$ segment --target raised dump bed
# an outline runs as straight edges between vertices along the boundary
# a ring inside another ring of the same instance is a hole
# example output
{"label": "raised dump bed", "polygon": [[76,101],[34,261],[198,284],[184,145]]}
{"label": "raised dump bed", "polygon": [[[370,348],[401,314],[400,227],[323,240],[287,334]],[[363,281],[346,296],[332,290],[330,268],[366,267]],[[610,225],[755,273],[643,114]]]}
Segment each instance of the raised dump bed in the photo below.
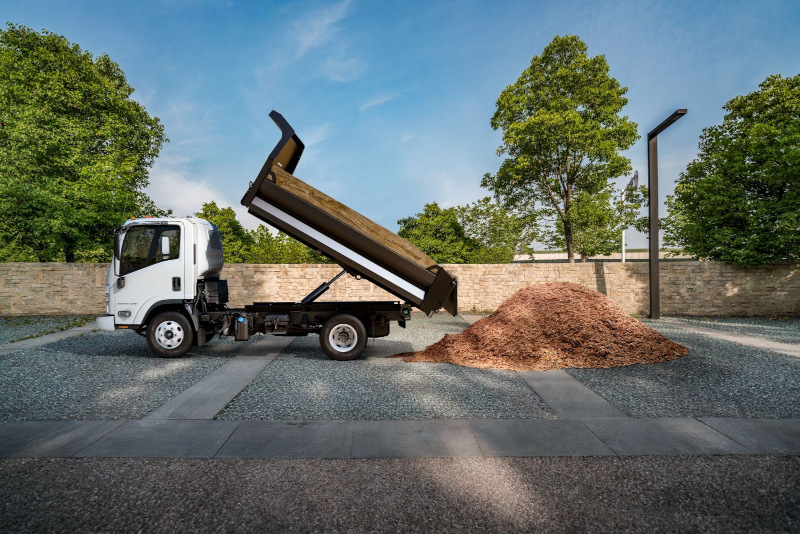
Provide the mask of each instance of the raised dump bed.
{"label": "raised dump bed", "polygon": [[442,308],[453,315],[457,315],[457,281],[443,268],[411,243],[297,178],[293,174],[304,149],[304,145],[287,121],[274,109],[269,116],[281,130],[282,136],[242,200],[250,213],[327,256],[340,265],[351,275],[363,277],[428,314]]}

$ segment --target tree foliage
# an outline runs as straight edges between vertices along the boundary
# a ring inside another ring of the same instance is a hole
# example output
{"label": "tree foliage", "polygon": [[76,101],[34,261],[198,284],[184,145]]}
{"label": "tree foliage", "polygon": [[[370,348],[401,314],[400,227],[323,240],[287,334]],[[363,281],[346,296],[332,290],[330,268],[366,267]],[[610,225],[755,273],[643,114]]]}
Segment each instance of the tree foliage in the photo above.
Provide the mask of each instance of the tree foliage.
{"label": "tree foliage", "polygon": [[[496,175],[486,174],[482,182],[508,208],[514,208],[532,218],[542,218],[553,223],[543,230],[542,238],[545,243],[566,248],[570,262],[574,261],[576,226],[581,224],[581,208],[573,209],[577,198],[584,198],[583,221],[590,206],[600,207],[599,199],[587,200],[606,191],[610,180],[630,171],[630,161],[619,154],[638,140],[637,124],[620,114],[627,101],[624,95],[628,90],[611,77],[604,55],[588,57],[586,45],[576,36],[556,36],[539,57],[535,56],[516,82],[501,92],[491,122],[492,128],[503,130],[503,142],[497,153],[507,155]],[[602,222],[595,212],[589,219]]]}
{"label": "tree foliage", "polygon": [[485,248],[503,249],[515,253],[528,253],[530,244],[536,240],[538,230],[535,221],[512,210],[506,209],[488,196],[473,203],[455,208],[458,220],[461,224],[467,237],[475,240]]}
{"label": "tree foliage", "polygon": [[511,261],[516,251],[529,243],[526,239],[530,235],[530,228],[487,198],[465,207],[440,208],[437,203],[426,204],[422,212],[415,215],[398,221],[400,228],[397,234],[410,241],[438,263],[507,263]]}
{"label": "tree foliage", "polygon": [[239,222],[233,209],[229,207],[221,208],[217,206],[216,202],[204,203],[200,212],[195,213],[195,216],[209,221],[218,228],[223,242],[224,259],[225,263],[244,263],[248,262],[255,239]]}
{"label": "tree foliage", "polygon": [[332,263],[330,259],[282,232],[275,234],[267,227],[260,224],[257,229],[250,232],[254,242],[247,259],[247,263],[267,264],[265,263],[299,264]]}
{"label": "tree foliage", "polygon": [[[639,208],[647,205],[647,188],[643,186],[625,191],[625,198],[610,185],[593,195],[581,190],[573,199],[571,213],[574,252],[580,254],[582,261],[594,255],[609,255],[621,249],[621,230],[632,227],[646,231],[647,217],[638,217]],[[565,249],[563,238],[564,234],[560,219],[556,224],[556,230],[550,238],[550,243]]]}
{"label": "tree foliage", "polygon": [[133,91],[120,67],[104,54],[96,58],[61,36],[45,31],[38,33],[26,27],[9,24],[5,31],[0,31],[0,206],[4,219],[0,229],[0,261],[106,261],[111,255],[111,235],[114,227],[132,215],[164,215],[143,192],[148,182],[148,171],[165,140],[162,124],[131,97]]}
{"label": "tree foliage", "polygon": [[767,78],[760,86],[760,90],[732,99],[723,107],[727,111],[722,124],[704,129],[699,145],[699,155],[680,176],[674,195],[670,196],[667,203],[670,216],[665,225],[665,243],[683,246],[685,251],[700,257],[744,265],[760,265],[785,259],[800,260],[800,75],[785,79],[776,74]]}
{"label": "tree foliage", "polygon": [[200,212],[195,213],[195,216],[209,221],[218,228],[223,241],[224,259],[225,263],[254,263],[258,264],[273,263],[330,263],[330,260],[305,245],[281,232],[273,233],[266,225],[260,225],[254,230],[246,230],[238,220],[233,209],[229,207],[221,208],[213,201],[204,204]]}

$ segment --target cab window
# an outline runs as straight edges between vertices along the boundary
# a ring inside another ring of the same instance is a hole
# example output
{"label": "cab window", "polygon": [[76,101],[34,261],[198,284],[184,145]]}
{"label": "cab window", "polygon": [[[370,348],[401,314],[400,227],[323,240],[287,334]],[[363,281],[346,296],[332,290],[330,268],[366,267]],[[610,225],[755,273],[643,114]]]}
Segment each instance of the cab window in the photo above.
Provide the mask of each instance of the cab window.
{"label": "cab window", "polygon": [[[120,258],[120,275],[125,275],[164,261],[179,259],[180,245],[180,227],[173,225],[164,225],[162,226],[137,226],[127,230],[123,243]],[[168,251],[162,248],[168,241]]]}

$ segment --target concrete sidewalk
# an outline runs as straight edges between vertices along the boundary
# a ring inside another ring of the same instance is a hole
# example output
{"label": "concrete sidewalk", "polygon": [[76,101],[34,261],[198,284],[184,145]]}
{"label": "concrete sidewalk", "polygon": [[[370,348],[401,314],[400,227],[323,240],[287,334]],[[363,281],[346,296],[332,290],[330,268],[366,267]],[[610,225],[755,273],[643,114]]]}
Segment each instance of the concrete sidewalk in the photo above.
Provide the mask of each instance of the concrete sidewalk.
{"label": "concrete sidewalk", "polygon": [[637,419],[618,419],[500,420],[328,421],[232,421],[198,420],[78,421],[8,422],[0,424],[0,458],[38,457],[173,458],[425,458],[448,457],[689,455],[773,454],[800,455],[800,419],[672,418]]}
{"label": "concrete sidewalk", "polygon": [[717,329],[691,324],[681,320],[665,319],[660,319],[658,323],[672,326],[696,333],[719,339],[783,354],[798,357],[800,357],[800,345],[773,341],[759,337],[736,334]]}
{"label": "concrete sidewalk", "polygon": [[0,356],[23,350],[40,347],[60,340],[81,335],[85,333],[93,332],[99,330],[94,321],[82,326],[70,328],[65,330],[15,342],[0,345]]}

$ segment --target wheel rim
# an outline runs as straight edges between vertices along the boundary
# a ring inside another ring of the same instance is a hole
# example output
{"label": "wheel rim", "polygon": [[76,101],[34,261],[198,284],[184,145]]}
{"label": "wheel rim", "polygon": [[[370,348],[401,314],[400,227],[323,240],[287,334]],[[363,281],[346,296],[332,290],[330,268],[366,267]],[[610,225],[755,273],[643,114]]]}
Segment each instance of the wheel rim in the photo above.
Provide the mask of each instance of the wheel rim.
{"label": "wheel rim", "polygon": [[181,325],[174,321],[164,321],[157,326],[155,338],[158,344],[165,349],[173,349],[179,346],[182,342],[184,338],[184,331]]}
{"label": "wheel rim", "polygon": [[329,335],[329,339],[331,347],[338,352],[349,352],[355,347],[358,342],[358,334],[353,326],[346,324],[339,324],[332,329]]}

